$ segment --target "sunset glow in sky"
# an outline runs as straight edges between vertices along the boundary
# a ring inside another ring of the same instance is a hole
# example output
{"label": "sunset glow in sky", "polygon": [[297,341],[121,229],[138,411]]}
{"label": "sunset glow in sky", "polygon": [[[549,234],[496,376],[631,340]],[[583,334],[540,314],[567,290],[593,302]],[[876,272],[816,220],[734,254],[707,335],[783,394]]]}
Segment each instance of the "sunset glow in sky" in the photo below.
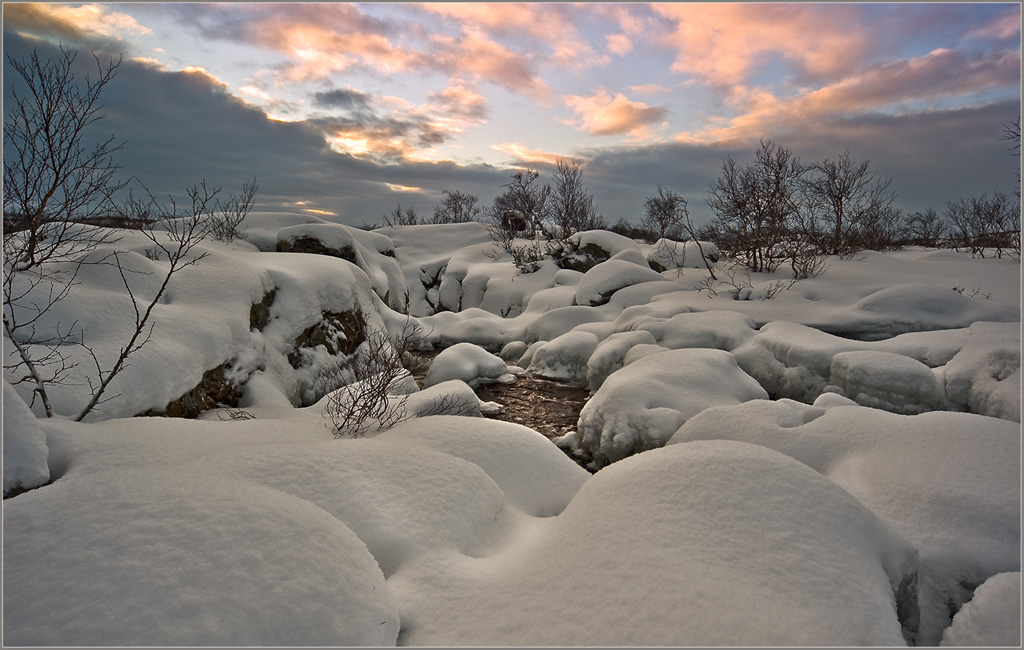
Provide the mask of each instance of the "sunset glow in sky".
{"label": "sunset glow in sky", "polygon": [[[124,54],[126,63],[117,81],[133,88],[111,89],[104,128],[127,140],[125,166],[136,165],[162,182],[191,182],[205,176],[231,187],[256,174],[270,207],[319,210],[356,224],[377,219],[400,201],[426,214],[444,189],[464,189],[488,203],[514,166],[532,165],[541,170],[563,156],[586,162],[585,178],[606,217],[635,217],[658,182],[684,194],[699,215],[704,193],[727,154],[747,161],[762,137],[790,147],[807,162],[849,151],[892,179],[907,209],[939,208],[959,195],[1013,190],[1013,171],[1019,164],[999,139],[1004,125],[1020,115],[1021,4],[591,3],[486,4],[127,3],[127,4],[4,4],[5,52],[16,55],[61,41],[69,47]],[[161,128],[189,132],[173,140],[160,137]]]}

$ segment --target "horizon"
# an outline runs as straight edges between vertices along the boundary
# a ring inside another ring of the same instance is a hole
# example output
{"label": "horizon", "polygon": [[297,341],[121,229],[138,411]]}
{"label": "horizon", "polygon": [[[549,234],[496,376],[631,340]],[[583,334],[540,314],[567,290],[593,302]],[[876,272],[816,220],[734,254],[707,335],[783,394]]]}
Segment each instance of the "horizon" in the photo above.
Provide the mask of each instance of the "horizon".
{"label": "horizon", "polygon": [[[1005,127],[1020,116],[1020,3],[537,4],[73,3],[3,5],[5,55],[21,58],[37,47],[42,57],[63,46],[125,61],[101,99],[108,117],[95,126],[99,138],[112,134],[127,143],[115,159],[157,193],[177,192],[204,179],[231,192],[255,175],[260,184],[257,211],[303,213],[350,225],[378,222],[398,204],[428,218],[444,189],[475,194],[486,207],[515,168],[533,167],[549,182],[557,158],[584,162],[584,183],[610,225],[620,218],[635,222],[658,184],[684,195],[697,224],[711,217],[703,196],[727,156],[748,163],[762,138],[789,148],[805,162],[838,157],[845,149],[883,178],[892,178],[897,206],[910,213],[963,197],[1014,191],[1020,161],[1003,138]],[[10,81],[3,90],[7,106],[12,98]]]}

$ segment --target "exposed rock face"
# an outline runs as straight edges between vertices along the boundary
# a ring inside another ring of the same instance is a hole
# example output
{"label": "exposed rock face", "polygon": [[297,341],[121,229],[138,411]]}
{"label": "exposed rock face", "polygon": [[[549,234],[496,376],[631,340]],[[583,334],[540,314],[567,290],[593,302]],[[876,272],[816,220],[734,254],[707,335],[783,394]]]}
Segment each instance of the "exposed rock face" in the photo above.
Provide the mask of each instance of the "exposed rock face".
{"label": "exposed rock face", "polygon": [[361,312],[357,310],[342,312],[322,312],[321,320],[303,331],[295,338],[295,349],[288,354],[288,359],[293,368],[299,369],[303,364],[304,351],[323,345],[331,356],[343,355],[348,356],[354,353],[359,344],[365,340],[365,320]]}
{"label": "exposed rock face", "polygon": [[256,329],[262,331],[270,321],[270,308],[273,303],[276,296],[277,289],[272,289],[264,295],[263,299],[258,303],[253,304],[250,309],[250,329]]}
{"label": "exposed rock face", "polygon": [[205,372],[199,384],[179,398],[169,403],[163,410],[151,409],[141,414],[143,416],[153,416],[176,417],[193,419],[199,416],[203,411],[224,406],[233,407],[237,406],[242,394],[242,388],[240,384],[226,377],[226,369],[231,367],[229,362]]}
{"label": "exposed rock face", "polygon": [[326,255],[340,258],[357,265],[355,249],[349,245],[338,248],[330,248],[319,239],[313,236],[301,235],[289,240],[285,239],[278,240],[276,248],[278,252],[285,252],[306,253]]}

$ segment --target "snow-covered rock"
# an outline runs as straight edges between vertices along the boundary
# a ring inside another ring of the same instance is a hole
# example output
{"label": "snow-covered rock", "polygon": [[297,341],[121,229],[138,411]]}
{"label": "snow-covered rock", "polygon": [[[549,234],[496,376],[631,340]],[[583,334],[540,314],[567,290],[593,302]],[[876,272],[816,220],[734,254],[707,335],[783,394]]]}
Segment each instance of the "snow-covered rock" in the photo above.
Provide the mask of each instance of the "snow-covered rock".
{"label": "snow-covered rock", "polygon": [[506,364],[501,358],[472,343],[459,343],[442,351],[434,359],[424,380],[424,388],[455,379],[461,380],[472,386],[488,382],[498,381],[508,374]]}
{"label": "snow-covered rock", "polygon": [[516,423],[438,416],[401,424],[377,436],[378,441],[396,441],[453,455],[478,465],[496,482],[510,501],[527,514],[538,517],[549,517],[561,513],[590,475],[563,454],[540,433]]}
{"label": "snow-covered rock", "polygon": [[851,351],[836,354],[831,361],[829,384],[823,388],[823,392],[835,392],[848,397],[859,404],[883,409],[894,413],[913,414],[934,410],[941,407],[944,400],[940,384],[934,371],[924,364],[907,356],[878,351]]}
{"label": "snow-covered rock", "polygon": [[696,241],[690,240],[680,242],[667,239],[658,239],[647,254],[647,261],[654,270],[661,271],[687,268],[706,269],[708,264],[714,265],[720,257],[719,249],[713,243],[702,241],[699,246]]}
{"label": "snow-covered rock", "polygon": [[388,581],[402,604],[404,642],[410,645],[668,646],[763,645],[903,645],[896,594],[905,598],[915,572],[915,551],[902,538],[838,486],[801,464],[776,452],[741,443],[711,442],[653,450],[608,467],[589,478],[559,517],[529,524],[529,534],[516,546],[482,559],[436,557],[411,565]]}
{"label": "snow-covered rock", "polygon": [[376,561],[349,527],[313,503],[269,488],[215,474],[194,475],[181,470],[147,468],[66,479],[4,502],[4,642],[12,645],[59,646],[394,645],[400,626],[398,609]]}
{"label": "snow-covered rock", "polygon": [[662,280],[661,275],[645,265],[641,266],[631,261],[620,259],[612,259],[595,266],[585,273],[576,289],[576,301],[577,305],[592,306],[607,303],[612,294],[625,287],[646,282],[658,281]]}
{"label": "snow-covered rock", "polygon": [[655,336],[648,331],[641,331],[618,332],[611,335],[600,342],[594,350],[587,362],[586,377],[591,393],[596,392],[608,376],[623,367],[626,354],[635,346],[643,344],[656,345]]}
{"label": "snow-covered rock", "polygon": [[31,489],[44,484],[51,478],[47,463],[48,451],[46,436],[40,427],[37,419],[11,385],[3,381],[3,491],[5,495],[16,488]]}
{"label": "snow-covered rock", "polygon": [[730,352],[709,349],[668,350],[640,359],[611,374],[582,409],[578,425],[581,444],[599,467],[642,451],[663,446],[685,421],[711,406],[736,404],[749,400],[767,399],[767,395],[757,382],[741,370]]}
{"label": "snow-covered rock", "polygon": [[988,647],[1007,646],[1012,647],[1021,645],[1021,572],[1009,572],[995,575],[987,580],[975,590],[973,598],[954,616],[952,625],[944,631],[941,646],[983,646]]}
{"label": "snow-covered rock", "polygon": [[587,365],[599,342],[598,336],[590,332],[574,330],[566,333],[539,347],[533,354],[528,370],[539,376],[583,385],[587,378]]}
{"label": "snow-covered rock", "polygon": [[784,400],[751,402],[735,406],[708,409],[690,419],[672,437],[669,444],[698,440],[729,439],[761,445],[791,456],[830,478],[896,529],[922,553],[920,585],[921,629],[919,644],[937,644],[942,630],[949,625],[949,607],[954,610],[970,595],[961,584],[978,584],[996,573],[1020,570],[1020,427],[1017,423],[972,414],[936,412],[907,416],[855,405],[830,406],[820,399],[815,406]]}

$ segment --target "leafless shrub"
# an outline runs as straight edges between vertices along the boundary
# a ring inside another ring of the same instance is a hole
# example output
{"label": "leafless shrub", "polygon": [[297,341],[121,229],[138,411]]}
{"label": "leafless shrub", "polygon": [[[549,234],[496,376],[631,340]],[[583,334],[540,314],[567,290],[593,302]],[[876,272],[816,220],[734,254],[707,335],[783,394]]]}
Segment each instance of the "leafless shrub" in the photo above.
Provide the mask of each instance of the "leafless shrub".
{"label": "leafless shrub", "polygon": [[224,202],[217,202],[209,217],[209,229],[210,235],[213,239],[224,242],[230,242],[241,235],[241,227],[252,208],[259,185],[254,177],[252,180],[243,184],[239,196],[232,195]]}
{"label": "leafless shrub", "polygon": [[720,275],[717,279],[713,276],[707,276],[696,286],[697,290],[707,294],[709,298],[716,297],[720,292],[725,291],[735,300],[763,300],[770,299],[780,292],[791,288],[800,280],[796,278],[787,280],[774,280],[759,288],[754,288],[750,269],[743,263],[734,259],[727,259],[720,262],[718,267]]}
{"label": "leafless shrub", "polygon": [[256,419],[256,416],[250,412],[239,408],[227,408],[218,412],[217,416],[220,421],[243,421]]}

